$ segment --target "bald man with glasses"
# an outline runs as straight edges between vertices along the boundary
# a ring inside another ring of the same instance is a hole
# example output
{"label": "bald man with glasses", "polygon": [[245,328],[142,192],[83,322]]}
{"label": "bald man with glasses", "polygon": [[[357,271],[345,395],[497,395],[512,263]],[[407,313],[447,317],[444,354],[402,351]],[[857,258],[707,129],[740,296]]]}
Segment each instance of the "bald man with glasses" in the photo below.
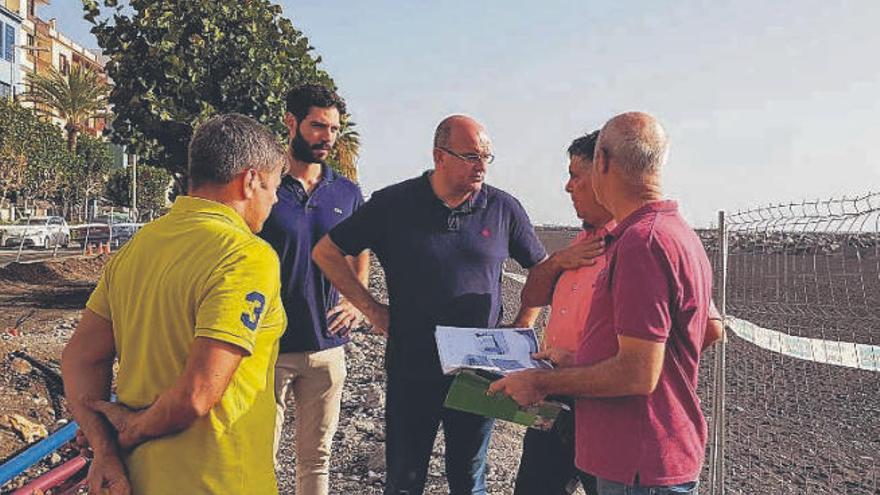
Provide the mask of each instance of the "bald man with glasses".
{"label": "bald man with glasses", "polygon": [[[514,197],[485,183],[488,166],[493,160],[492,145],[483,126],[470,117],[455,115],[445,118],[436,129],[433,152],[434,168],[420,176],[377,191],[364,206],[334,228],[317,245],[312,256],[338,290],[369,318],[379,332],[387,332],[386,456],[387,470],[385,494],[423,494],[432,446],[441,421],[444,429],[447,478],[450,494],[485,494],[486,454],[494,420],[442,407],[451,379],[441,372],[434,335],[437,325],[468,327],[498,327],[502,316],[501,281],[503,263],[509,256],[528,269],[546,260],[546,252],[536,236],[525,210]],[[366,248],[375,252],[385,271],[389,292],[389,306],[374,300],[345,261],[345,256],[355,256]]]}

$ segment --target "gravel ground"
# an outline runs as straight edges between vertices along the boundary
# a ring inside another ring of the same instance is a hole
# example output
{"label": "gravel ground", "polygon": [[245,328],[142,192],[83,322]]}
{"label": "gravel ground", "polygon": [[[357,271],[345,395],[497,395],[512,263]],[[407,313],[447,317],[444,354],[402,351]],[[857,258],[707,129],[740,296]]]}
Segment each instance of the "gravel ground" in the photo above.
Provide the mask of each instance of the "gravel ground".
{"label": "gravel ground", "polygon": [[[384,337],[356,332],[347,348],[348,376],[343,393],[341,420],[334,441],[331,463],[331,494],[381,494],[384,484],[385,467],[384,448],[384,384],[385,374],[382,366],[385,346]],[[489,463],[487,475],[487,490],[493,494],[511,494],[520,456],[522,436],[526,428],[504,422],[496,422],[489,450]],[[294,493],[295,463],[293,429],[294,412],[286,419],[280,455],[282,461],[277,473],[281,493]],[[448,493],[443,459],[444,447],[442,429],[435,443],[429,467],[426,494]],[[519,307],[518,295],[520,286],[506,277],[502,283],[506,318],[511,319]],[[381,268],[374,260],[371,281],[371,290],[379,299],[385,299],[386,292]],[[292,398],[288,406],[295,409]],[[508,269],[515,269],[509,262]]]}
{"label": "gravel ground", "polygon": [[[728,349],[726,486],[729,493],[880,494],[880,381],[875,373],[804,361],[772,353],[731,336]],[[766,327],[798,335],[879,344],[880,261],[870,240],[828,238],[780,237],[758,243],[751,237],[741,236],[732,250],[728,312]],[[23,351],[54,367],[104,260],[75,258],[33,265],[11,265],[0,269],[0,331],[25,316],[18,336],[0,337],[0,415],[15,412],[54,430],[62,423],[67,411],[53,403],[51,386],[39,370],[21,370],[11,353]],[[331,461],[331,493],[381,494],[384,474],[384,399],[384,338],[357,332],[347,349],[349,373],[343,396],[343,411]],[[521,447],[522,428],[498,422],[490,446],[488,481],[491,494],[511,494]],[[288,418],[278,474],[281,493],[293,493],[294,463],[291,421],[295,412]],[[445,493],[442,434],[436,443],[429,470],[427,493]],[[711,351],[703,357],[699,393],[707,414],[714,395],[711,370],[715,352]],[[538,232],[550,252],[564,246],[577,232],[571,229],[543,229]],[[503,284],[507,319],[517,312],[519,284],[505,277]],[[0,429],[0,461],[26,444],[6,429]],[[58,457],[46,460],[25,475],[32,478],[62,460]],[[379,296],[385,293],[381,274],[374,272],[370,288]],[[715,252],[711,231],[703,236],[711,255]],[[812,253],[802,248],[815,240],[823,248]],[[510,272],[525,273],[510,261],[504,267]],[[0,489],[4,493],[23,481],[24,477]]]}

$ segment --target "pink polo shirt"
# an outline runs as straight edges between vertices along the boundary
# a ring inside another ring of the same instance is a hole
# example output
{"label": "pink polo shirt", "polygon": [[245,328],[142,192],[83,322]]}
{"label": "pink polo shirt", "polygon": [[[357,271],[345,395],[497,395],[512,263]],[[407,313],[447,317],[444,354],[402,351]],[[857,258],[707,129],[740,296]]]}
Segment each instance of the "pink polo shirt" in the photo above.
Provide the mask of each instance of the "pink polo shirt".
{"label": "pink polo shirt", "polygon": [[[593,294],[596,277],[605,265],[605,257],[598,257],[594,265],[566,271],[561,274],[555,286],[552,299],[550,317],[545,330],[545,347],[559,347],[573,353],[577,351],[578,343],[585,327]],[[612,221],[604,228],[582,230],[570,245],[583,241],[589,241],[597,237],[604,237],[609,229],[613,229],[616,224]]]}
{"label": "pink polo shirt", "polygon": [[711,301],[712,277],[710,265],[699,238],[679,214],[674,201],[657,201],[644,206],[625,219],[609,234],[605,268],[598,276],[586,329],[576,357],[578,365],[590,365],[611,358],[618,352],[618,335],[665,343],[665,358],[657,387],[651,395],[578,399],[576,406],[576,464],[583,471],[618,483],[633,484],[637,474],[643,486],[664,486],[698,480],[704,458],[707,429],[696,393],[698,365]]}

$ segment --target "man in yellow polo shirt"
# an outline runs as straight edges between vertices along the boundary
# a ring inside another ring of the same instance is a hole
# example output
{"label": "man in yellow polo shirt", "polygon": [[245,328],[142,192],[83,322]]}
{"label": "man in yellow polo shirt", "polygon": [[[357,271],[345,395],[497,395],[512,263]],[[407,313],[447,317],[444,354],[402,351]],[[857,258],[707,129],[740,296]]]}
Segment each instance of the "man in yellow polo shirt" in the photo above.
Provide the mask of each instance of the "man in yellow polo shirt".
{"label": "man in yellow polo shirt", "polygon": [[[273,378],[279,338],[287,325],[280,298],[279,262],[273,248],[256,236],[276,200],[275,192],[286,164],[285,153],[268,130],[248,117],[234,114],[213,117],[196,130],[189,147],[190,195],[178,197],[169,213],[145,227],[110,260],[64,353],[62,366],[68,403],[95,455],[89,477],[90,493],[185,494],[277,493],[272,452],[275,411]],[[117,404],[108,403],[114,357],[118,359]]]}

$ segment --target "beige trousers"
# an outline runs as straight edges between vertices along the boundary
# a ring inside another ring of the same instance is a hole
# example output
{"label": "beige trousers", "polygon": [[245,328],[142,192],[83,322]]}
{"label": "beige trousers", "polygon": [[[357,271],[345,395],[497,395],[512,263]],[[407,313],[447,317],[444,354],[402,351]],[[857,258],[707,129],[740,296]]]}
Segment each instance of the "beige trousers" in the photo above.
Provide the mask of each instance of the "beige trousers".
{"label": "beige trousers", "polygon": [[322,351],[279,354],[275,370],[276,419],[274,449],[276,467],[279,463],[278,452],[286,409],[285,403],[289,392],[293,393],[295,408],[295,431],[296,495],[327,495],[329,488],[329,470],[332,439],[336,431],[340,412],[342,391],[346,373],[344,348],[340,346]]}

